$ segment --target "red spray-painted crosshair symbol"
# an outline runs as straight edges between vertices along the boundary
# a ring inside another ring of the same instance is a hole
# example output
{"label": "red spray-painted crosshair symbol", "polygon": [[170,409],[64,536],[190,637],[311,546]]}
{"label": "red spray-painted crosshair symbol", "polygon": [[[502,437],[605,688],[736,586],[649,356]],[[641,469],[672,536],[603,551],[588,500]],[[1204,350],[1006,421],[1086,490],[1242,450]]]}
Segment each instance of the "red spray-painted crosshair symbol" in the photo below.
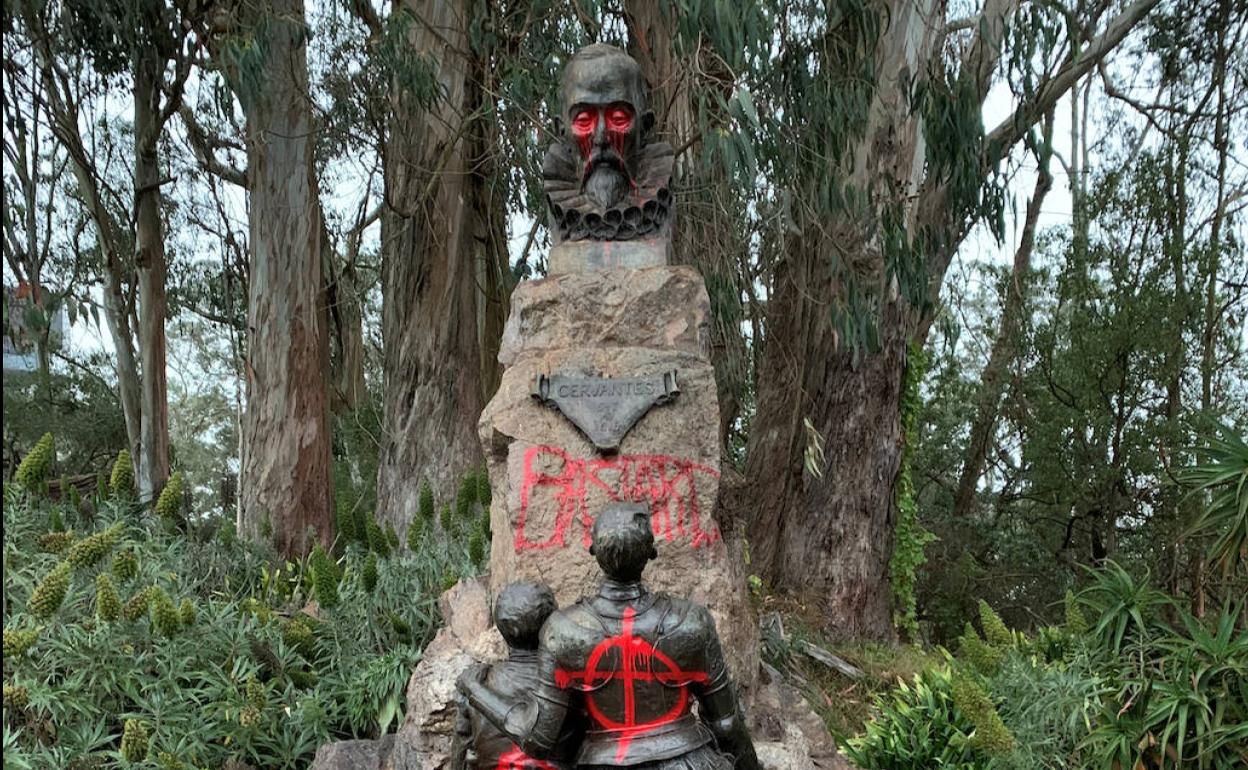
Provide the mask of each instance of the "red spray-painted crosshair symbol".
{"label": "red spray-painted crosshair symbol", "polygon": [[[669,657],[644,638],[632,635],[635,612],[630,606],[624,611],[621,634],[606,638],[593,648],[583,671],[556,670],[556,685],[565,689],[576,683],[585,691],[587,708],[596,725],[618,734],[617,761],[622,761],[627,753],[629,745],[635,737],[677,720],[684,714],[688,706],[689,690],[683,686],[693,682],[707,682],[706,672],[684,671]],[[680,685],[677,700],[671,709],[655,718],[644,722],[637,722],[635,685],[638,681]],[[599,707],[592,694],[596,682],[604,683],[616,678],[622,683],[624,700],[621,721],[614,720]],[[610,650],[618,650],[620,670],[599,670],[603,658]]]}
{"label": "red spray-painted crosshair symbol", "polygon": [[556,770],[555,766],[548,762],[534,758],[526,754],[517,746],[513,744],[511,749],[501,755],[495,770]]}

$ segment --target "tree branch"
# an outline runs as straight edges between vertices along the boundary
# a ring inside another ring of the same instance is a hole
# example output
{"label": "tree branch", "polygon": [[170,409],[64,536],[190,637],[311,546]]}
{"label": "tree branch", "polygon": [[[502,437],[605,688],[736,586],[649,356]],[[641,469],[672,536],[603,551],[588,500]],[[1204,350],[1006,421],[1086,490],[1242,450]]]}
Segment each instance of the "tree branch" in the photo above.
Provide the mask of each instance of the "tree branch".
{"label": "tree branch", "polygon": [[1136,0],[1109,23],[1104,33],[1086,47],[1037,89],[1034,97],[1020,105],[1013,114],[999,124],[987,136],[984,145],[984,159],[987,166],[994,165],[1005,156],[1013,145],[1023,137],[1033,124],[1060,100],[1070,88],[1116,46],[1157,4],[1160,0]]}
{"label": "tree branch", "polygon": [[197,121],[190,107],[183,106],[177,111],[186,128],[190,146],[199,164],[208,172],[226,181],[244,188],[248,187],[247,173],[217,159],[214,150],[220,147],[233,148],[228,141],[211,136]]}

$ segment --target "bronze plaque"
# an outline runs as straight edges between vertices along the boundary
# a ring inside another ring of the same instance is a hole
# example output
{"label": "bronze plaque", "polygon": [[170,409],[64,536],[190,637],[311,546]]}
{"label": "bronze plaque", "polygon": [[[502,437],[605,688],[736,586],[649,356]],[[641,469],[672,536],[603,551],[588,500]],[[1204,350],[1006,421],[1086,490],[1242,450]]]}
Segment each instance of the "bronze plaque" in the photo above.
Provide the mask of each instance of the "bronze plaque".
{"label": "bronze plaque", "polygon": [[627,432],[654,406],[666,403],[678,395],[675,369],[663,374],[649,377],[623,378],[581,378],[539,375],[532,385],[532,395],[543,403],[555,407],[577,427],[603,453],[615,453]]}

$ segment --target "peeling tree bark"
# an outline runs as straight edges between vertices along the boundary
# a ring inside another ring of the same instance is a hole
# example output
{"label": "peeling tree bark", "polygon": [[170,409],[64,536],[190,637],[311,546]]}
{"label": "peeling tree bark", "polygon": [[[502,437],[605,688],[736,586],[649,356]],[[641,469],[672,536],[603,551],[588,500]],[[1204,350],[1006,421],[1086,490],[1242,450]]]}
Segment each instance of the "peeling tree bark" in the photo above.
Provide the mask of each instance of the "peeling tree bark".
{"label": "peeling tree bark", "polygon": [[260,83],[232,74],[231,80],[246,115],[249,184],[251,257],[248,306],[247,405],[244,418],[240,501],[244,531],[253,536],[267,535],[278,552],[290,558],[306,554],[316,540],[327,546],[334,538],[330,464],[330,439],[328,397],[328,322],[322,267],[322,225],[314,161],[315,128],[308,88],[303,0],[274,0],[254,9],[267,55]]}
{"label": "peeling tree bark", "polygon": [[[789,241],[775,271],[757,377],[758,410],[750,429],[746,473],[748,485],[731,505],[748,519],[751,551],[758,572],[776,587],[804,598],[821,611],[829,632],[843,637],[893,639],[889,576],[895,524],[892,494],[902,452],[899,399],[908,343],[922,343],[934,316],[900,301],[883,279],[880,247],[852,221],[821,222]],[[968,226],[962,213],[953,210],[943,181],[925,176],[926,148],[918,117],[910,106],[903,75],[922,73],[939,54],[941,3],[892,2],[875,54],[879,79],[860,144],[849,153],[850,180],[855,189],[866,190],[866,181],[889,179],[906,199],[906,222],[912,233],[928,233],[925,265],[932,305],[936,304],[947,267]],[[1158,0],[1137,0],[1106,25],[1104,32],[1037,89],[1035,96],[985,136],[982,164],[986,174],[1067,91],[1145,16]],[[857,355],[837,347],[830,318],[832,304],[847,298],[827,267],[826,251],[834,249],[861,280],[879,284],[878,345]],[[982,102],[1001,50],[1001,33],[1015,5],[1011,0],[990,0],[962,63]],[[822,441],[826,461],[820,478],[803,471],[807,418]]]}
{"label": "peeling tree bark", "polygon": [[136,214],[135,245],[139,308],[138,338],[142,364],[139,452],[136,456],[136,477],[140,500],[152,500],[164,487],[170,472],[165,332],[166,310],[166,263],[160,207],[160,171],[157,152],[157,139],[161,130],[160,110],[162,77],[165,61],[155,46],[142,47],[136,54],[134,73],[135,196]]}
{"label": "peeling tree bark", "polygon": [[404,0],[399,11],[412,14],[406,37],[413,50],[435,64],[441,94],[433,105],[424,109],[400,82],[392,85],[390,130],[385,159],[385,208],[381,216],[384,365],[384,432],[377,483],[378,517],[402,531],[417,513],[420,485],[428,479],[439,502],[452,499],[460,476],[483,462],[475,427],[485,402],[480,374],[482,359],[479,331],[478,267],[469,240],[475,229],[469,205],[472,195],[465,124],[471,111],[467,33],[472,4],[464,0]]}

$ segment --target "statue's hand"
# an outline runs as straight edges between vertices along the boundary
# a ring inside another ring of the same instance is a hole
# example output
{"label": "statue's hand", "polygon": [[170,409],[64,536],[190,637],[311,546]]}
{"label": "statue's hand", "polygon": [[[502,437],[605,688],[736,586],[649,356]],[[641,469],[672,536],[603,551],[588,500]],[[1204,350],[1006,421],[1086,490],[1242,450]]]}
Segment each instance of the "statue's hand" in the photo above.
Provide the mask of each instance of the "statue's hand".
{"label": "statue's hand", "polygon": [[489,668],[485,664],[478,662],[473,662],[463,671],[457,680],[456,686],[458,691],[466,695],[469,695],[474,685],[479,685],[483,684]]}

